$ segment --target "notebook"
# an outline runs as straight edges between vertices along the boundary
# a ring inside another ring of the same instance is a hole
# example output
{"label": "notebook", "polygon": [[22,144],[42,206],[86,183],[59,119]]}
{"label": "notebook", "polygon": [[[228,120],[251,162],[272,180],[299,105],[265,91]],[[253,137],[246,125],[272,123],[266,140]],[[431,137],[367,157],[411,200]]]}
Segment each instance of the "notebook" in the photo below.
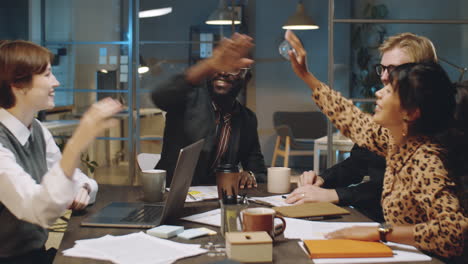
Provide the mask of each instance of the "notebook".
{"label": "notebook", "polygon": [[300,205],[273,207],[275,211],[283,216],[295,218],[316,217],[323,217],[336,216],[341,215],[350,214],[350,212],[338,206],[328,202],[319,202],[317,203],[305,203]]}
{"label": "notebook", "polygon": [[392,257],[393,255],[392,249],[386,245],[380,242],[364,241],[345,239],[332,239],[328,240],[304,240],[304,244],[309,254],[310,258],[354,258],[387,257]]}
{"label": "notebook", "polygon": [[140,228],[151,228],[159,225],[170,219],[176,219],[183,210],[188,190],[190,186],[195,169],[203,144],[204,140],[202,139],[180,150],[169,192],[166,202],[164,203],[151,204],[140,202],[131,203],[127,202],[113,202],[108,205],[96,213],[84,220],[81,224],[83,226],[109,227]]}

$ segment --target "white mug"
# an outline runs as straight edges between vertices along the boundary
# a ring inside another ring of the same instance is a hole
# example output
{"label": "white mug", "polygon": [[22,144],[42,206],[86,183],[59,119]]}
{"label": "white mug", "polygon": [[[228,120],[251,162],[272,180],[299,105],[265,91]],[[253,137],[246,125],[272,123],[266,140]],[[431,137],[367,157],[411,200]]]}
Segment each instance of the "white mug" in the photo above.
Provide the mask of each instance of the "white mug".
{"label": "white mug", "polygon": [[290,178],[291,170],[290,168],[282,167],[269,167],[267,173],[267,191],[270,193],[289,193],[290,191]]}
{"label": "white mug", "polygon": [[165,191],[166,183],[166,171],[158,169],[152,169],[150,170],[143,170],[141,173],[142,184],[143,190],[143,200],[147,202],[163,202],[163,196]]}

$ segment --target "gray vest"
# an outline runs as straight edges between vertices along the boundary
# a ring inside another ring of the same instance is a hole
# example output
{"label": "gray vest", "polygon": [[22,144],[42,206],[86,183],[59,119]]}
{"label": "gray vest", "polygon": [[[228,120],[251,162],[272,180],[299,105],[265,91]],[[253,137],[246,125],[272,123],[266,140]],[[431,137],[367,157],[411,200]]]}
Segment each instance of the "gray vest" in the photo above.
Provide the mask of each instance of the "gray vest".
{"label": "gray vest", "polygon": [[[46,242],[48,235],[48,231],[40,226],[17,219],[0,201],[0,257],[8,257],[20,255],[32,250],[41,248]],[[38,122],[35,119],[32,123],[32,133],[25,146],[22,146],[15,136],[0,122],[0,143],[14,154],[16,161],[37,183],[41,182],[43,175],[47,172],[46,153],[46,145],[42,129]],[[0,192],[2,187],[0,185]]]}

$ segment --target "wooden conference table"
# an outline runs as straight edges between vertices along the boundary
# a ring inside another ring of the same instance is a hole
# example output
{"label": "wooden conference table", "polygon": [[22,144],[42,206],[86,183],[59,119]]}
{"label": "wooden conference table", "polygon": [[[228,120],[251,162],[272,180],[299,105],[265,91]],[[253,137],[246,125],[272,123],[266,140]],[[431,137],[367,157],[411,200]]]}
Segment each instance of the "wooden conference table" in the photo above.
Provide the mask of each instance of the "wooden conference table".
{"label": "wooden conference table", "polygon": [[[61,254],[62,250],[68,249],[74,246],[76,240],[102,237],[108,234],[115,235],[125,235],[131,233],[142,231],[141,229],[119,228],[111,228],[81,227],[80,224],[84,218],[102,208],[112,201],[125,201],[132,202],[139,201],[143,194],[141,187],[127,186],[100,185],[100,187],[95,205],[90,207],[81,215],[72,215],[57,254],[53,263],[55,264],[96,263],[109,263],[111,262],[82,258],[66,257]],[[278,237],[274,240],[273,257],[273,263],[293,263],[297,264],[308,263],[314,263],[305,254],[298,244],[298,240],[291,240]],[[186,216],[219,208],[218,201],[202,201],[204,202],[187,203],[182,216]],[[224,239],[219,232],[219,228],[207,226],[219,233],[214,236],[205,236],[197,239],[187,240],[178,238],[170,239],[177,242],[200,244],[206,244],[211,241],[214,244],[224,244]],[[325,221],[344,222],[371,222],[371,220],[353,208],[346,208],[352,214],[337,218]],[[179,260],[175,263],[181,264],[190,263],[207,263],[224,260],[226,256],[217,256],[213,257],[206,254]],[[248,190],[248,196],[268,196],[265,184],[259,184],[258,189],[254,189]],[[177,220],[168,224],[182,225],[186,228],[202,227],[205,225],[179,220]],[[430,263],[438,264],[443,262],[434,258],[430,262],[398,262],[411,264]]]}

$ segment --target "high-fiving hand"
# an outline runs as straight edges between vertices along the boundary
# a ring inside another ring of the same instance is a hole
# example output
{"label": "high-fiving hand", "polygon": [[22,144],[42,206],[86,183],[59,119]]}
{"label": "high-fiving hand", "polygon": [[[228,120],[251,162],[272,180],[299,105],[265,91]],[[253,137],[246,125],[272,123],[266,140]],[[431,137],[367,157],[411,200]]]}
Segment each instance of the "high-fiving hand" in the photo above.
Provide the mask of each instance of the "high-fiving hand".
{"label": "high-fiving hand", "polygon": [[84,151],[88,146],[95,138],[97,136],[105,130],[118,124],[118,120],[111,117],[121,111],[122,107],[121,103],[116,100],[110,98],[106,98],[93,104],[85,113],[81,119],[79,124],[73,135],[73,139],[75,142],[74,147],[78,147],[80,152]]}
{"label": "high-fiving hand", "polygon": [[213,56],[208,60],[212,68],[219,72],[234,72],[242,68],[246,68],[250,66],[253,62],[253,60],[246,58],[251,48],[254,46],[252,38],[244,34],[234,33],[231,39],[227,38],[224,38],[219,45],[215,48],[213,52]]}

